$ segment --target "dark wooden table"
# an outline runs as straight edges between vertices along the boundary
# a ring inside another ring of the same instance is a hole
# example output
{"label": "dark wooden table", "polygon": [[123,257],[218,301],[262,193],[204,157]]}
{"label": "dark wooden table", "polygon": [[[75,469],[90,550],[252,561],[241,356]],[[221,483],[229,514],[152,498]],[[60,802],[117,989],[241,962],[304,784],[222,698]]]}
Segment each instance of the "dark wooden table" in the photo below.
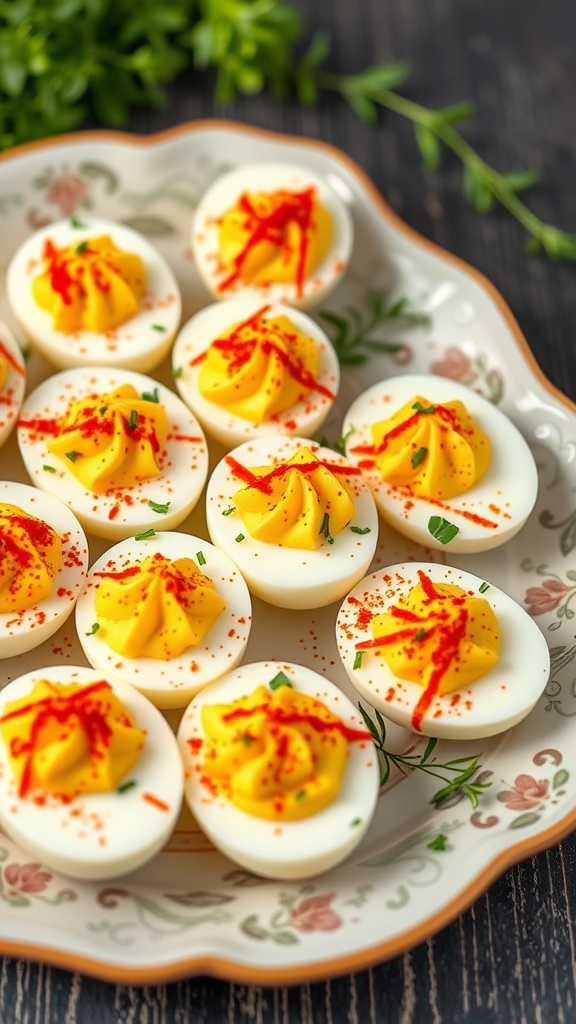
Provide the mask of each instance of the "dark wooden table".
{"label": "dark wooden table", "polygon": [[[349,977],[287,989],[254,988],[203,978],[142,989],[107,984],[43,966],[7,959],[1,963],[0,1005],[6,1024],[97,1024],[182,1024],[186,1021],[235,1024],[324,1024],[461,1024],[518,1024],[568,1022],[576,1020],[576,837],[567,838],[561,845],[509,870],[475,905],[443,931],[397,959]],[[436,108],[468,97],[479,109],[465,132],[489,163],[504,171],[533,166],[543,177],[528,201],[543,219],[576,232],[576,6],[569,0],[395,0],[362,0],[300,0],[299,6],[310,28],[328,27],[333,35],[332,67],[352,71],[372,62],[407,59],[414,69],[404,93]],[[225,109],[213,103],[209,84],[190,78],[171,87],[167,106],[162,112],[134,114],[130,129],[144,133],[191,119],[218,116],[325,140],[347,151],[372,178],[390,203],[411,226],[483,271],[500,290],[514,312],[544,373],[563,391],[576,401],[576,265],[525,256],[523,230],[504,212],[480,217],[463,200],[459,164],[447,157],[437,175],[423,177],[410,126],[389,114],[376,129],[364,126],[336,97],[327,97],[313,111],[258,95]]]}

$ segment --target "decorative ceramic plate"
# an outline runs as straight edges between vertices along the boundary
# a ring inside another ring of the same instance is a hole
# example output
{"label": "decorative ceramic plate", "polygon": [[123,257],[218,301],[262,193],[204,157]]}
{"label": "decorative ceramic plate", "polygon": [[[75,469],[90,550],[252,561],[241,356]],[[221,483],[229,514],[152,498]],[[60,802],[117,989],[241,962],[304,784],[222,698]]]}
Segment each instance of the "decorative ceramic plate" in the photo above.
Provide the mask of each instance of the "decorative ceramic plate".
{"label": "decorative ceramic plate", "polygon": [[[296,161],[325,176],[351,210],[355,231],[354,253],[346,279],[324,304],[322,324],[345,341],[378,312],[378,295],[390,302],[402,297],[427,318],[425,323],[391,322],[369,336],[392,343],[389,353],[371,352],[368,362],[343,371],[342,394],[322,433],[338,439],[343,414],[359,392],[378,378],[408,370],[446,375],[479,391],[512,418],[533,449],[539,468],[539,501],[528,523],[510,543],[492,553],[454,558],[455,563],[508,592],[533,615],[550,644],[553,670],[545,692],[529,717],[511,731],[486,742],[437,744],[437,758],[481,753],[481,780],[491,783],[475,811],[460,790],[438,806],[429,803],[439,783],[420,773],[393,776],[382,794],[372,828],[349,861],[308,883],[282,884],[254,877],[215,852],[185,816],[165,850],[145,868],[112,884],[74,883],[43,868],[7,839],[0,836],[0,952],[34,958],[117,981],[152,984],[199,972],[259,984],[302,982],[357,969],[398,954],[433,933],[465,909],[508,866],[561,840],[576,824],[576,771],[572,719],[576,714],[576,650],[573,623],[576,588],[576,418],[572,407],[543,379],[504,301],[479,274],[415,235],[390,210],[356,166],[339,152],[317,144],[217,122],[199,123],[147,139],[104,133],[78,135],[16,150],[0,159],[0,267],[4,270],[15,247],[40,225],[87,211],[134,227],[156,243],[176,273],[184,298],[185,319],[209,301],[189,254],[189,231],[194,208],[207,185],[232,165],[264,160]],[[338,657],[333,633],[337,605],[314,612],[282,612],[255,600],[253,628],[245,660],[278,658],[302,663],[325,674],[353,696]],[[52,639],[28,655],[0,663],[0,682],[45,664],[85,663],[71,621]],[[383,528],[375,566],[422,557],[422,550]],[[0,452],[1,476],[26,481],[14,436]],[[29,364],[30,388],[50,370],[35,356]],[[420,741],[392,729],[388,739],[398,750]],[[199,508],[186,523],[195,535],[206,530]],[[90,539],[91,559],[100,556],[103,542]],[[3,296],[0,314],[14,328]],[[157,377],[172,384],[166,364]]]}

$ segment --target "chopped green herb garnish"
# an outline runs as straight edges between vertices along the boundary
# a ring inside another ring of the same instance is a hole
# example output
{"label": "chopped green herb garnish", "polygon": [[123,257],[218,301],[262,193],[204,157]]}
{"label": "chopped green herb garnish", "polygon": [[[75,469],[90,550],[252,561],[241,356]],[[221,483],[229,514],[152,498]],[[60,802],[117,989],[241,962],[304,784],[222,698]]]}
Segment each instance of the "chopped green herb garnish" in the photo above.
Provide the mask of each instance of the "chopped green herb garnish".
{"label": "chopped green herb garnish", "polygon": [[73,228],[82,229],[88,226],[74,216],[70,218],[70,223]]}
{"label": "chopped green herb garnish", "polygon": [[74,463],[76,461],[78,454],[76,451],[65,452],[66,459],[67,458],[72,462]]}
{"label": "chopped green herb garnish", "polygon": [[301,790],[296,793],[295,798],[296,801],[300,801],[306,797],[306,792],[305,790]]}
{"label": "chopped green herb garnish", "polygon": [[107,406],[102,406],[99,408],[99,412],[102,416],[103,415],[107,412]]}
{"label": "chopped green herb garnish", "polygon": [[135,535],[134,539],[138,541],[149,539],[155,536],[156,534],[154,529],[150,529]]}
{"label": "chopped green herb garnish", "polygon": [[428,530],[430,534],[444,545],[449,543],[459,532],[459,527],[440,516],[430,516],[428,523]]}
{"label": "chopped green herb garnish", "polygon": [[482,582],[479,588],[479,593],[484,593],[489,589],[490,585],[486,582]]}
{"label": "chopped green herb garnish", "polygon": [[182,376],[183,372],[183,367],[182,366],[174,368],[172,373],[173,379],[178,379]]}
{"label": "chopped green herb garnish", "polygon": [[424,447],[419,447],[413,454],[411,458],[411,464],[413,468],[417,468],[425,459],[428,453],[428,448]]}
{"label": "chopped green herb garnish", "polygon": [[117,793],[123,793],[135,787],[137,784],[136,780],[129,780],[120,784],[117,788]]}
{"label": "chopped green herb garnish", "polygon": [[287,686],[292,688],[292,684],[288,676],[281,669],[276,675],[273,679],[269,681],[269,687],[273,692],[282,686]]}
{"label": "chopped green herb garnish", "polygon": [[168,511],[171,503],[169,502],[162,504],[154,501],[150,499],[148,502],[148,506],[149,506],[151,510],[159,514],[166,514]]}
{"label": "chopped green herb garnish", "polygon": [[47,464],[43,464],[43,470],[50,473],[54,473],[56,472],[55,468]]}
{"label": "chopped green herb garnish", "polygon": [[350,526],[350,531],[360,535],[365,535],[371,532],[371,528],[367,527],[365,528],[361,528],[357,526]]}
{"label": "chopped green herb garnish", "polygon": [[247,746],[250,746],[253,742],[254,741],[252,736],[248,733],[242,733],[241,735],[240,733],[240,738],[243,744]]}
{"label": "chopped green herb garnish", "polygon": [[155,387],[152,392],[143,392],[141,396],[143,400],[155,403],[159,403],[159,394],[158,389],[159,388]]}
{"label": "chopped green herb garnish", "polygon": [[76,248],[76,253],[81,254],[85,253],[88,247],[88,242],[86,241],[82,241],[84,242],[79,243],[77,247]]}
{"label": "chopped green herb garnish", "polygon": [[412,406],[413,409],[422,414],[430,414],[434,413],[436,409],[436,405],[424,406],[417,400]]}
{"label": "chopped green herb garnish", "polygon": [[323,518],[319,534],[323,535],[326,541],[330,544],[334,544],[334,537],[330,534],[329,525],[329,513],[325,512]]}
{"label": "chopped green herb garnish", "polygon": [[242,542],[245,539],[245,535],[241,533],[235,537],[235,541],[238,543]]}
{"label": "chopped green herb garnish", "polygon": [[28,363],[30,359],[32,354],[32,350],[30,346],[26,346],[21,349],[21,353],[25,363]]}
{"label": "chopped green herb garnish", "polygon": [[91,630],[85,633],[86,636],[95,635],[98,631],[100,629],[100,625],[98,622],[94,622],[92,626]]}
{"label": "chopped green herb garnish", "polygon": [[427,844],[427,848],[433,850],[443,852],[447,851],[448,845],[448,840],[445,834],[440,833],[435,837]]}
{"label": "chopped green herb garnish", "polygon": [[349,430],[336,441],[334,446],[337,451],[342,455],[346,456],[346,443],[351,436],[355,431],[355,429],[352,425]]}
{"label": "chopped green herb garnish", "polygon": [[198,551],[196,554],[197,561],[200,566],[202,566],[206,564],[206,560],[204,555],[202,551]]}
{"label": "chopped green herb garnish", "polygon": [[154,324],[153,323],[152,328],[154,331],[162,333],[166,331],[166,327],[164,325],[158,324]]}
{"label": "chopped green herb garnish", "polygon": [[355,817],[350,823],[350,827],[356,827],[360,825],[362,820],[360,817]]}
{"label": "chopped green herb garnish", "polygon": [[236,511],[236,507],[235,506],[231,506],[222,512],[223,517],[224,516],[228,516],[232,514],[232,513]]}
{"label": "chopped green herb garnish", "polygon": [[427,631],[425,629],[421,628],[416,631],[416,632],[414,636],[414,640],[418,642],[422,640],[427,635]]}
{"label": "chopped green herb garnish", "polygon": [[353,669],[357,669],[361,668],[363,655],[363,651],[357,651],[354,658]]}
{"label": "chopped green herb garnish", "polygon": [[128,425],[130,430],[134,430],[136,428],[138,420],[138,414],[135,410],[131,410]]}

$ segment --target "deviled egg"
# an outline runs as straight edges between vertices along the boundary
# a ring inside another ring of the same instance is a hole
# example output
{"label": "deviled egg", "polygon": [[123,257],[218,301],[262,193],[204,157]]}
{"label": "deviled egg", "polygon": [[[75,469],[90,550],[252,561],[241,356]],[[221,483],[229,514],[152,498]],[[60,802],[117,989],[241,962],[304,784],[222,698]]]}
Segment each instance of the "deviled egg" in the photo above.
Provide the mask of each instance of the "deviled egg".
{"label": "deviled egg", "polygon": [[340,197],[324,178],[305,167],[280,162],[254,164],[238,167],[216,179],[201,198],[193,223],[192,248],[197,269],[208,289],[218,299],[244,295],[305,308],[323,299],[340,281],[349,261],[353,240],[353,230],[350,214]]}
{"label": "deviled egg", "polygon": [[10,481],[0,481],[0,658],[15,657],[36,647],[52,636],[70,615],[84,584],[88,565],[88,547],[85,534],[76,517],[63,502],[31,486]]}
{"label": "deviled egg", "polygon": [[12,334],[6,325],[0,322],[0,446],[5,442],[16,423],[17,416],[23,401],[26,385],[26,372],[24,360],[22,353]]}
{"label": "deviled egg", "polygon": [[6,290],[11,309],[35,348],[51,363],[59,368],[96,365],[149,371],[160,363],[169,350],[181,320],[181,299],[177,281],[163,257],[142,235],[120,223],[83,216],[70,218],[41,228],[18,248],[7,269]]}
{"label": "deviled egg", "polygon": [[514,726],[530,712],[550,679],[550,655],[544,636],[532,618],[508,594],[469,572],[436,563],[411,562],[390,566],[363,579],[343,601],[336,622],[336,639],[344,668],[360,696],[389,719],[410,730],[437,738],[474,739],[495,735]]}
{"label": "deviled egg", "polygon": [[256,298],[229,299],[206,307],[185,324],[175,342],[172,357],[174,376],[180,395],[198,418],[206,432],[228,448],[235,447],[247,439],[273,433],[298,434],[305,437],[315,433],[324,421],[336,399],[340,376],[338,359],[326,334],[310,317],[298,310],[279,304],[264,304]]}
{"label": "deviled egg", "polygon": [[338,453],[306,439],[277,436],[247,442],[235,449],[217,465],[208,482],[206,512],[208,529],[213,543],[227,553],[240,569],[252,593],[279,607],[298,609],[317,608],[338,600],[365,574],[373,557],[378,537],[378,516],[370,491],[359,470]]}
{"label": "deviled egg", "polygon": [[106,678],[89,668],[63,665],[30,672],[10,682],[0,693],[0,827],[34,857],[51,868],[78,879],[104,879],[126,874],[152,858],[170,837],[180,812],[183,792],[182,762],[173,732],[161,713],[133,687]]}
{"label": "deviled egg", "polygon": [[247,869],[261,875],[283,879],[305,878],[327,870],[349,855],[367,831],[376,806],[380,777],[377,753],[359,712],[339,689],[324,677],[300,665],[271,661],[244,665],[203,690],[185,711],[177,735],[185,769],[185,797],[199,825],[218,849]]}
{"label": "deviled egg", "polygon": [[100,368],[68,370],[47,379],[26,398],[18,423],[18,442],[27,471],[36,486],[62,497],[90,533],[117,540],[154,529],[168,530],[178,526],[195,506],[203,489],[208,469],[208,450],[201,427],[182,401],[169,389],[149,377],[129,371]]}
{"label": "deviled egg", "polygon": [[399,532],[428,547],[471,553],[489,549],[507,542],[522,528],[535,504],[538,486],[537,468],[529,446],[512,421],[479,394],[450,379],[432,375],[405,374],[374,385],[358,397],[347,412],[343,426],[347,457],[364,472],[382,517]]}
{"label": "deviled egg", "polygon": [[237,665],[243,656],[249,637],[251,622],[251,603],[248,589],[239,571],[227,556],[203,539],[182,533],[163,532],[142,541],[129,539],[110,549],[91,566],[86,586],[76,607],[76,627],[85,655],[92,666],[106,676],[120,679],[135,686],[160,708],[183,708],[201,688]]}

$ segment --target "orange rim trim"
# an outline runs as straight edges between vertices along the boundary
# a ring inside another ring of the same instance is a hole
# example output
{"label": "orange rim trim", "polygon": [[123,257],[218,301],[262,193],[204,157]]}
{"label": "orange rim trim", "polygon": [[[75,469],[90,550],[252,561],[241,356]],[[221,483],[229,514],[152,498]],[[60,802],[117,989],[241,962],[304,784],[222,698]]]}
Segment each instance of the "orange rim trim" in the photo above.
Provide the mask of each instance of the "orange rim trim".
{"label": "orange rim trim", "polygon": [[[576,807],[557,823],[537,835],[516,843],[495,857],[456,897],[420,924],[386,940],[353,953],[291,967],[255,967],[214,955],[192,955],[169,963],[146,967],[126,966],[35,944],[0,939],[0,951],[3,955],[34,960],[115,983],[138,985],[162,984],[197,975],[207,975],[229,982],[257,985],[296,985],[360,971],[400,955],[434,935],[466,910],[510,867],[559,843],[576,828]],[[146,136],[135,136],[128,132],[101,130],[79,132],[57,136],[57,142],[62,144],[107,141],[138,147],[156,146],[179,136],[209,131],[230,131],[321,151],[345,165],[359,181],[383,216],[400,232],[424,249],[454,266],[476,280],[498,308],[533,375],[556,400],[576,413],[576,405],[548,380],[540,368],[512,312],[497,289],[482,273],[409,227],[384,200],[370,179],[352,159],[330,144],[303,137],[289,135],[226,120],[210,119],[189,122]],[[52,146],[56,140],[51,138],[22,145],[0,155],[0,163]]]}

